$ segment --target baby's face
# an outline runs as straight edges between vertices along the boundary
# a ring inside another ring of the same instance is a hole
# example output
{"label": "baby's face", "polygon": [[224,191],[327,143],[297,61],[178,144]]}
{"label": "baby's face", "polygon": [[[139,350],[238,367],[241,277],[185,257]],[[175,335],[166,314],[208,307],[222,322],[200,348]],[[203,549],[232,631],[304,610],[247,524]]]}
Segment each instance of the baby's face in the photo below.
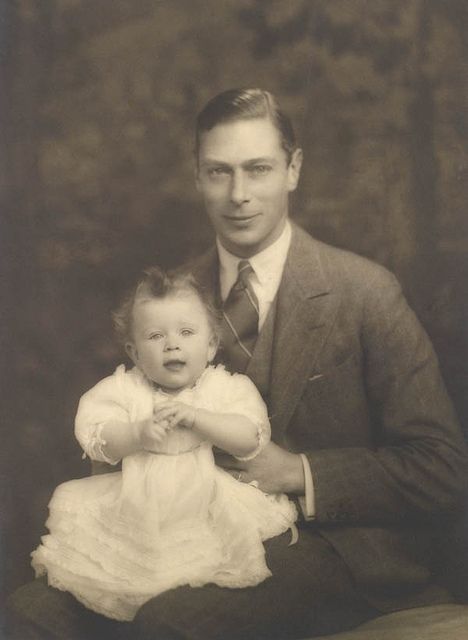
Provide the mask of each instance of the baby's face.
{"label": "baby's face", "polygon": [[185,292],[160,299],[148,298],[137,299],[133,309],[133,342],[127,345],[127,349],[134,362],[145,374],[148,378],[169,392],[174,392],[193,385],[202,373],[208,362],[212,360],[216,351],[216,343],[209,324],[206,310],[196,294],[189,292]]}

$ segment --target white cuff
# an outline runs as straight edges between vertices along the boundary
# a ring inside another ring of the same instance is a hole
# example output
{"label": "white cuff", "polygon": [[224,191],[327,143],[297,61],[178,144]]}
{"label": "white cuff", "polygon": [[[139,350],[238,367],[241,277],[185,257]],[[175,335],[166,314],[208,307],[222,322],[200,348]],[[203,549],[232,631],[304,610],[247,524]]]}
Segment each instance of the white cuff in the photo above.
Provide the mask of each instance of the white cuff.
{"label": "white cuff", "polygon": [[305,495],[297,498],[305,520],[311,520],[315,519],[315,495],[312,475],[309,462],[305,454],[300,454],[303,466],[305,485]]}
{"label": "white cuff", "polygon": [[102,429],[105,423],[99,423],[92,426],[89,433],[87,442],[82,444],[84,451],[82,458],[86,458],[86,456],[93,460],[105,462],[112,465],[116,465],[120,460],[110,458],[105,452],[103,448],[107,443],[102,437]]}

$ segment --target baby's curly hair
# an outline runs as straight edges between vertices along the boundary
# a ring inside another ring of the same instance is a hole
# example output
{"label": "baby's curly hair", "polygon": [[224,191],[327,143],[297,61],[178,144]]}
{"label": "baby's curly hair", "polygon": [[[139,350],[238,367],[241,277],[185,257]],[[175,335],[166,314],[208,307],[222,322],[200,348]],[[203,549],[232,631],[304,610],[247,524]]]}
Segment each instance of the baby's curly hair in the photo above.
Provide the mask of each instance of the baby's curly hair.
{"label": "baby's curly hair", "polygon": [[144,270],[140,278],[124,298],[120,305],[112,314],[115,333],[119,342],[124,346],[132,340],[132,313],[135,302],[139,297],[147,297],[157,299],[163,299],[169,296],[186,293],[194,293],[201,301],[207,313],[208,320],[215,339],[219,341],[220,315],[209,300],[206,292],[193,275],[188,271],[181,269],[166,271],[157,266],[152,266]]}

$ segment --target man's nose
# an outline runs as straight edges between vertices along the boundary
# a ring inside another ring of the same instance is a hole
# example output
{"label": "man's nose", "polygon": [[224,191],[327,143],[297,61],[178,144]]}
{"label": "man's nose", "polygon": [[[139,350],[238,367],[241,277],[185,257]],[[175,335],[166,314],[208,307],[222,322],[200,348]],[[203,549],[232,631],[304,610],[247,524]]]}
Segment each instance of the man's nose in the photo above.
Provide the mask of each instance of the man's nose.
{"label": "man's nose", "polygon": [[248,186],[247,177],[242,173],[244,172],[234,172],[232,177],[231,192],[231,201],[235,204],[239,206],[246,202],[250,201],[250,197],[248,191]]}

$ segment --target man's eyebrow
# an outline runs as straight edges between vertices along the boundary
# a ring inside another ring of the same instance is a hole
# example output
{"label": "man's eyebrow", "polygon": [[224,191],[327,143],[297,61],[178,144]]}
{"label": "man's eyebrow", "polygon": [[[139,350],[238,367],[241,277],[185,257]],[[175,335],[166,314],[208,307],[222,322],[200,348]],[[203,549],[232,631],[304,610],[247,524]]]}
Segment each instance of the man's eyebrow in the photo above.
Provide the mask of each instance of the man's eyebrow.
{"label": "man's eyebrow", "polygon": [[[243,167],[249,167],[253,165],[268,163],[269,164],[276,164],[276,159],[272,157],[263,157],[258,157],[247,160],[240,165]],[[201,166],[214,165],[221,167],[229,168],[233,165],[227,162],[213,158],[206,158],[201,164]]]}
{"label": "man's eyebrow", "polygon": [[276,163],[276,159],[272,157],[260,157],[256,158],[250,159],[244,162],[242,166],[250,166],[260,164],[274,164]]}
{"label": "man's eyebrow", "polygon": [[208,158],[200,162],[201,166],[209,165],[213,165],[229,167],[231,165],[230,164],[224,161],[213,158]]}

